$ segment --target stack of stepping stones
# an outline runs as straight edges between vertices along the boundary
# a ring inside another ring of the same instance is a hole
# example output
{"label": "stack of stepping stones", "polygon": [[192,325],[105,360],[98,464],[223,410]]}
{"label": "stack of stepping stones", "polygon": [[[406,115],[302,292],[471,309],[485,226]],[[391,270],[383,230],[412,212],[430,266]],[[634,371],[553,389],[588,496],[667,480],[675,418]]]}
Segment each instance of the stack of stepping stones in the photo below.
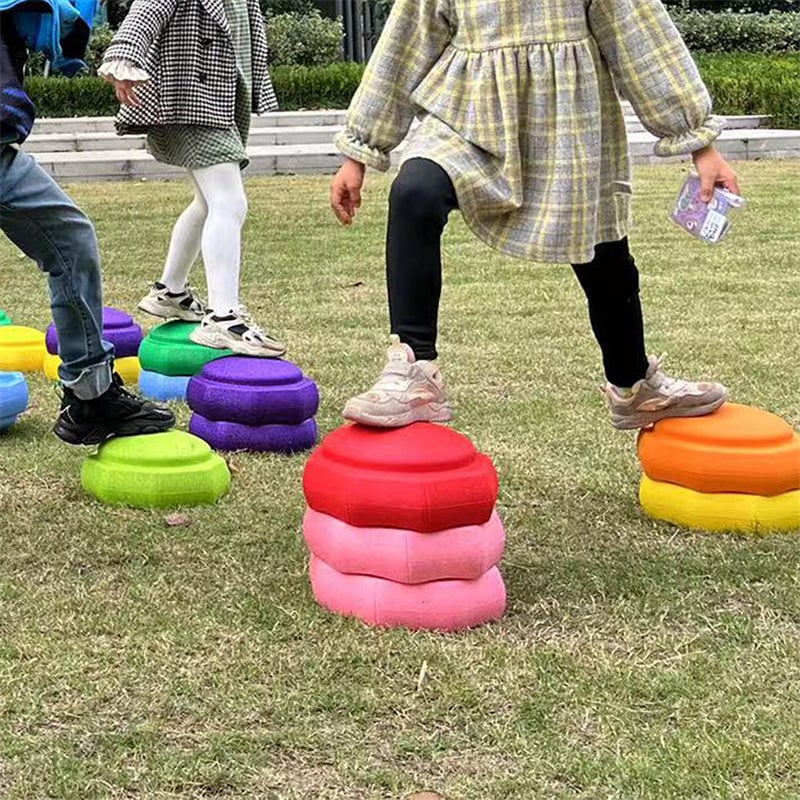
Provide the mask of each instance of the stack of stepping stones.
{"label": "stack of stepping stones", "polygon": [[211,361],[233,355],[230,350],[221,350],[202,346],[191,341],[190,334],[197,327],[198,323],[171,321],[154,327],[143,340],[139,349],[139,358],[141,365],[141,372],[139,378],[139,389],[143,395],[159,401],[185,400],[190,377],[200,373],[204,366]]}
{"label": "stack of stepping stones", "polygon": [[[107,306],[103,311],[103,339],[115,346],[115,369],[125,384],[132,385],[138,383],[140,371],[138,353],[143,337],[142,329],[126,312]],[[45,375],[51,380],[58,380],[58,370],[61,360],[58,355],[58,340],[55,325],[51,323],[46,332],[46,352],[43,365]]]}
{"label": "stack of stepping stones", "polygon": [[800,435],[782,419],[761,409],[729,403],[706,417],[664,420],[639,435],[638,450],[643,470],[640,492],[641,507],[652,517],[686,527],[718,532],[765,533],[800,529]]}
{"label": "stack of stepping stones", "polygon": [[503,616],[507,594],[497,565],[504,550],[505,534],[496,510],[498,479],[490,459],[479,453],[467,438],[443,426],[419,423],[404,428],[386,431],[354,425],[342,427],[328,436],[309,460],[303,479],[308,508],[304,520],[304,536],[311,552],[310,573],[315,600],[330,611],[358,618],[371,625],[452,631],[475,626]]}
{"label": "stack of stepping stones", "polygon": [[217,450],[228,451],[242,450],[290,453],[309,449],[316,443],[317,429],[314,417],[318,409],[319,395],[315,382],[305,376],[300,368],[288,361],[234,355],[206,363],[200,375],[189,380],[187,401],[193,412],[189,430]]}

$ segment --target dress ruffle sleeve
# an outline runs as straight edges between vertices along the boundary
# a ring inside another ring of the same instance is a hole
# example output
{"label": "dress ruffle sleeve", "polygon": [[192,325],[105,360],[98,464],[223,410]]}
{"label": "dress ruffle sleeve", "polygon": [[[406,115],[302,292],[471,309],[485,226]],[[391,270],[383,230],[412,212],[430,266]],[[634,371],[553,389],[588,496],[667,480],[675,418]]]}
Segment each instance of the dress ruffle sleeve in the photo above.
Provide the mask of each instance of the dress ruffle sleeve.
{"label": "dress ruffle sleeve", "polygon": [[659,138],[653,150],[659,156],[672,156],[690,153],[710,145],[717,138],[723,127],[722,120],[711,115],[711,99],[688,49],[660,0],[591,0],[588,14],[590,27],[618,88],[631,103],[646,129]]}
{"label": "dress ruffle sleeve", "polygon": [[411,95],[444,52],[452,36],[449,18],[449,0],[397,0],[394,5],[360,85],[350,105],[346,130],[337,136],[336,145],[345,155],[383,172],[390,167],[390,153],[406,137],[417,110]]}

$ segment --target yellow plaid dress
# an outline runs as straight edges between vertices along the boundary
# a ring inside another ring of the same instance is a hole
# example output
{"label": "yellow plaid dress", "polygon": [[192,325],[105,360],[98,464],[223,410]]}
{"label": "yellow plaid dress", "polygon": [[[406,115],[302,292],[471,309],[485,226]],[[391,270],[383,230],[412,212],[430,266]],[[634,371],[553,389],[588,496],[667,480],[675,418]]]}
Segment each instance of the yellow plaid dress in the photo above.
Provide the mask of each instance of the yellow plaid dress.
{"label": "yellow plaid dress", "polygon": [[627,236],[630,215],[631,175],[625,124],[615,85],[631,103],[647,128],[659,138],[654,151],[662,156],[692,152],[713,142],[721,129],[721,120],[710,115],[711,101],[690,54],[659,0],[397,0],[349,111],[347,129],[337,137],[337,146],[346,155],[379,170],[389,169],[389,153],[406,137],[415,116],[422,120],[406,145],[402,158],[427,158],[439,164],[453,180],[463,218],[479,238],[506,254],[544,262],[585,263],[593,258],[595,244]]}

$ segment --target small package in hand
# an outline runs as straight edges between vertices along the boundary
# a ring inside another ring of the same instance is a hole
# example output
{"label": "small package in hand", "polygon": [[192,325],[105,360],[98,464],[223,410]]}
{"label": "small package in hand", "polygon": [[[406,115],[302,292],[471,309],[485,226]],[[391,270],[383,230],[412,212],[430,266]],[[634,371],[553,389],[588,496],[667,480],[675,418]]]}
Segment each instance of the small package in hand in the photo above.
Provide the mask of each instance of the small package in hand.
{"label": "small package in hand", "polygon": [[674,222],[695,237],[705,242],[715,244],[721,242],[728,232],[732,223],[732,214],[744,207],[745,202],[743,198],[724,189],[716,188],[711,200],[707,203],[700,199],[701,187],[700,177],[695,174],[689,174],[682,187],[674,210],[671,217]]}

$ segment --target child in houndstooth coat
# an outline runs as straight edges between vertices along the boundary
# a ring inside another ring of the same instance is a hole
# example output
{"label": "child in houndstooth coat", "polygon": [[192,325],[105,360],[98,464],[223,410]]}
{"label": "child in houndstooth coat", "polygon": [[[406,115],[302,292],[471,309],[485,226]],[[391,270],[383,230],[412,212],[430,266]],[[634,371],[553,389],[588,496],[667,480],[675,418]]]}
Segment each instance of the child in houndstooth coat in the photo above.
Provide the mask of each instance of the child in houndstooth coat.
{"label": "child in houndstooth coat", "polygon": [[360,204],[365,167],[388,170],[391,152],[406,137],[415,116],[421,120],[403,150],[403,165],[390,193],[387,265],[392,344],[386,369],[371,390],[350,400],[344,417],[365,424],[394,428],[419,420],[444,421],[451,417],[450,404],[436,360],[437,319],[441,286],[441,237],[450,213],[457,208],[475,235],[501,252],[533,261],[571,263],[588,298],[590,322],[602,352],[607,381],[604,390],[616,428],[639,428],[665,417],[708,414],[723,404],[728,392],[719,384],[676,380],[663,374],[658,358],[646,356],[637,269],[628,248],[631,178],[625,125],[617,89],[631,101],[646,127],[657,136],[656,155],[671,156],[691,153],[708,197],[716,183],[738,192],[736,176],[713,146],[722,122],[711,115],[710,97],[681,38],[659,0],[397,0],[349,111],[347,127],[336,141],[347,160],[332,183],[331,206],[342,223],[350,225]]}
{"label": "child in houndstooth coat", "polygon": [[[158,317],[201,322],[191,336],[196,343],[254,356],[278,357],[286,353],[284,344],[255,324],[239,298],[241,231],[248,207],[241,172],[248,163],[246,150],[251,114],[275,110],[277,105],[269,74],[265,27],[258,0],[136,0],[106,53],[99,73],[114,85],[122,107],[116,121],[119,135],[146,132],[149,151],[158,161],[186,169],[196,196],[175,224],[162,276],[138,305],[141,309]],[[209,294],[208,308],[188,284],[189,273],[202,251]]]}

